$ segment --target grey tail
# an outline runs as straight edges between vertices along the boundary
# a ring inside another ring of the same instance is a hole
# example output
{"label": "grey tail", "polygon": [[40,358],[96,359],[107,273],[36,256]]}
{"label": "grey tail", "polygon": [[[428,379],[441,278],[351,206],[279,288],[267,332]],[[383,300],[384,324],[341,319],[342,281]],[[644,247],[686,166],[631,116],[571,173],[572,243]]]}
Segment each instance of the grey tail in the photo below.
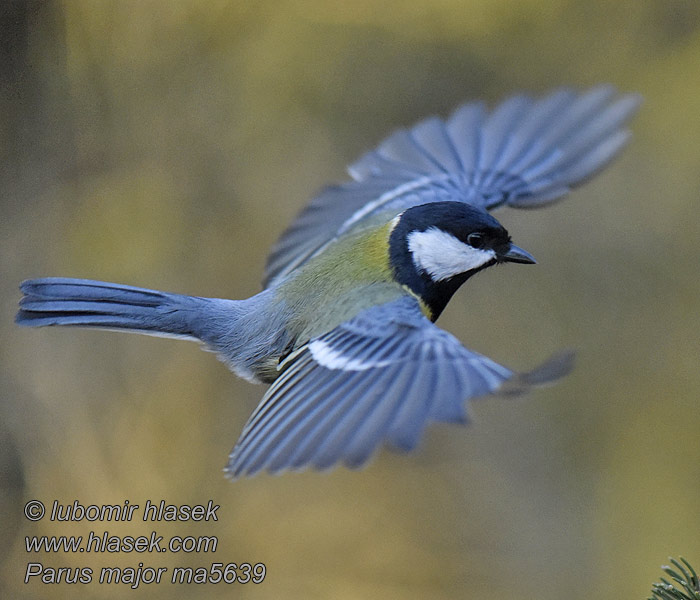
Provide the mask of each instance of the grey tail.
{"label": "grey tail", "polygon": [[16,316],[17,324],[30,327],[53,326],[72,326],[130,331],[153,335],[185,338],[211,342],[212,332],[208,330],[212,322],[212,316],[222,316],[236,302],[216,299],[194,297],[105,282],[67,278],[42,278],[22,282],[20,288],[24,295],[20,302],[20,309]]}

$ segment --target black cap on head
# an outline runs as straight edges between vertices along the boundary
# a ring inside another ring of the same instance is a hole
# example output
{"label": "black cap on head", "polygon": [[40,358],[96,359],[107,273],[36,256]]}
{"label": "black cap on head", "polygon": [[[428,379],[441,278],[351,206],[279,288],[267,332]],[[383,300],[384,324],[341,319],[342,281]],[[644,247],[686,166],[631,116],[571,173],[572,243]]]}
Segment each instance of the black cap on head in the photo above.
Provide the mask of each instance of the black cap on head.
{"label": "black cap on head", "polygon": [[410,208],[402,213],[390,236],[390,258],[396,279],[420,297],[430,309],[433,321],[438,317],[456,290],[473,274],[499,262],[534,262],[533,258],[523,250],[512,244],[507,231],[496,219],[482,209],[460,202],[437,202]]}

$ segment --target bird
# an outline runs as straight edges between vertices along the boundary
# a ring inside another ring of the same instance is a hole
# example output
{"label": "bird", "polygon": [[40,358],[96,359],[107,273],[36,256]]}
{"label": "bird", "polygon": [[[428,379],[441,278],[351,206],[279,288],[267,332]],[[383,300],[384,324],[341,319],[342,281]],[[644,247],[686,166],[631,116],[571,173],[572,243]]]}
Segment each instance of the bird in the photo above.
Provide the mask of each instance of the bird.
{"label": "bird", "polygon": [[612,85],[599,85],[584,91],[562,87],[542,96],[514,95],[489,110],[483,102],[466,102],[445,119],[433,115],[408,128],[399,129],[347,168],[352,180],[325,188],[307,205],[274,246],[267,260],[262,291],[248,299],[236,300],[191,296],[92,280],[52,277],[22,281],[17,324],[28,327],[77,326],[196,340],[217,354],[238,377],[270,386],[245,425],[223,471],[230,478],[308,469],[325,470],[340,464],[352,469],[364,466],[382,445],[407,452],[417,447],[428,422],[468,423],[467,400],[482,396],[522,393],[534,386],[555,381],[571,369],[571,354],[562,353],[529,372],[519,373],[469,349],[435,323],[454,293],[473,275],[499,263],[535,264],[533,256],[512,242],[510,234],[491,213],[501,207],[538,208],[556,201],[609,164],[631,136],[626,124],[640,106],[640,95],[619,93]]}

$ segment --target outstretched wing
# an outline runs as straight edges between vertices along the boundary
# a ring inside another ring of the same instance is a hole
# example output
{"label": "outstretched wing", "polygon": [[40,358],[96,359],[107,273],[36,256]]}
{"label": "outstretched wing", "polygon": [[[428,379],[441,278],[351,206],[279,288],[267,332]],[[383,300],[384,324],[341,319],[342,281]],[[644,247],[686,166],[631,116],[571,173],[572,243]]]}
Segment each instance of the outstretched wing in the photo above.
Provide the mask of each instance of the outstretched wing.
{"label": "outstretched wing", "polygon": [[527,375],[519,375],[487,358],[464,348],[458,340],[423,317],[415,299],[406,297],[367,310],[328,333],[311,341],[287,360],[279,377],[272,385],[247,423],[225,469],[232,478],[253,474],[264,469],[274,473],[289,469],[299,470],[311,466],[318,469],[328,468],[340,462],[350,467],[362,466],[381,443],[386,442],[399,449],[410,450],[417,444],[425,425],[431,421],[467,423],[464,404],[466,399],[496,392],[520,392],[530,385],[555,379],[569,369],[568,358],[563,358]]}
{"label": "outstretched wing", "polygon": [[605,166],[622,148],[630,135],[623,125],[634,113],[640,102],[638,95],[618,96],[612,86],[599,86],[582,93],[560,89],[538,100],[522,95],[511,97],[489,113],[481,102],[462,105],[446,121],[433,116],[408,129],[398,130],[381,143],[377,149],[366,154],[348,168],[354,181],[328,188],[310,202],[273,248],[267,263],[265,281],[266,287],[302,264],[337,236],[355,227],[367,225],[380,214],[388,218],[410,207],[437,201],[461,201],[490,210],[505,204],[516,207],[535,207],[555,200]]}

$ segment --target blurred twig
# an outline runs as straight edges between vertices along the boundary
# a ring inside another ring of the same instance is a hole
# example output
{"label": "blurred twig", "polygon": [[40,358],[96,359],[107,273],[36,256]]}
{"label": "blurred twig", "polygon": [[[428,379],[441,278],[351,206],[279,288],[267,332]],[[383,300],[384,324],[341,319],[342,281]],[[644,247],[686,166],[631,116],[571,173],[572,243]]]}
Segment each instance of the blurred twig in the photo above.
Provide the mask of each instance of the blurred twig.
{"label": "blurred twig", "polygon": [[670,557],[671,563],[680,573],[669,566],[662,566],[663,571],[672,579],[674,584],[662,577],[659,583],[652,584],[652,596],[647,600],[700,600],[700,584],[698,576],[692,566],[681,556],[679,561]]}

